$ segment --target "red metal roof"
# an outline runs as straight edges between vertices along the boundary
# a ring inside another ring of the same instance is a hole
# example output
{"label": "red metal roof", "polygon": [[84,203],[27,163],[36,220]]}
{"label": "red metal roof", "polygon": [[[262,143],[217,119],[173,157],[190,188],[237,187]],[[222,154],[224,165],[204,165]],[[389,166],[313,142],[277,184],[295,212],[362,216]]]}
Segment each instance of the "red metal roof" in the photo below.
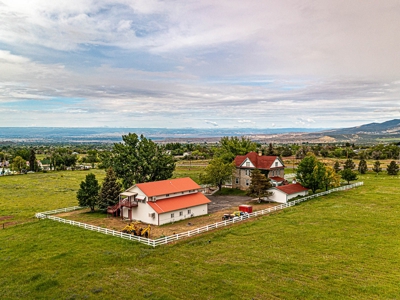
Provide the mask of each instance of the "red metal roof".
{"label": "red metal roof", "polygon": [[294,183],[296,184],[291,184],[280,186],[274,187],[277,189],[278,189],[287,194],[293,194],[304,191],[308,191],[309,190],[298,183]]}
{"label": "red metal roof", "polygon": [[270,179],[276,181],[276,182],[280,182],[285,181],[285,179],[281,177],[275,176],[274,177],[270,177]]}
{"label": "red metal roof", "polygon": [[159,214],[177,210],[184,209],[212,202],[200,192],[192,194],[185,195],[159,200],[155,202],[146,202]]}
{"label": "red metal roof", "polygon": [[136,185],[146,196],[150,197],[160,195],[171,194],[180,192],[184,191],[195,190],[201,187],[196,183],[189,177],[173,179],[151,182],[136,184]]}
{"label": "red metal roof", "polygon": [[[249,152],[248,154],[240,156],[236,156],[235,159],[235,163],[236,167],[240,167],[242,163],[247,159],[245,158],[249,158],[253,165],[258,169],[262,169],[269,170],[274,168],[273,164],[276,159],[280,157],[276,156],[260,156],[258,153],[254,152]],[[281,163],[283,164],[282,160]]]}

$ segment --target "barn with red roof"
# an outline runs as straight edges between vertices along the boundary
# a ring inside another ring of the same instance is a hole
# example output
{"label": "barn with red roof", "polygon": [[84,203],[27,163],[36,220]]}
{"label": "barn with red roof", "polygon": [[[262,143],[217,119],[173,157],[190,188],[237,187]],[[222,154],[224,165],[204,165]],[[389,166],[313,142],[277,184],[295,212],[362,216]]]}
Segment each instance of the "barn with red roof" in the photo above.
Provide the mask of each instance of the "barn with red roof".
{"label": "barn with red roof", "polygon": [[279,156],[263,156],[260,151],[259,153],[254,152],[250,152],[249,154],[236,156],[234,161],[236,168],[233,177],[232,188],[238,188],[243,190],[248,189],[251,182],[251,173],[253,169],[258,169],[264,174],[271,179],[271,182],[275,185],[283,184],[282,183],[284,180],[284,170],[285,166]]}
{"label": "barn with red roof", "polygon": [[149,224],[156,225],[160,225],[177,221],[197,216],[208,214],[208,205],[211,201],[200,192],[201,187],[190,178],[186,178],[182,178],[143,183],[136,184],[120,194],[120,200],[118,204],[122,216],[127,219],[132,220],[137,220]]}
{"label": "barn with red roof", "polygon": [[293,183],[287,185],[277,186],[270,189],[271,192],[273,192],[273,195],[268,197],[268,200],[281,203],[287,203],[289,200],[298,196],[306,196],[308,193],[308,189],[304,187],[298,183]]}

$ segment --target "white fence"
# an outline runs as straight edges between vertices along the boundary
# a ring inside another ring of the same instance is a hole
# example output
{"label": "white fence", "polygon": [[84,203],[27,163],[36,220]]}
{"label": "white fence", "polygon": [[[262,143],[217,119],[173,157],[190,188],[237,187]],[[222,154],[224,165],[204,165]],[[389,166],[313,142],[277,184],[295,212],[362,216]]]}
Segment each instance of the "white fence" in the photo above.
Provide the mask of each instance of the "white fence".
{"label": "white fence", "polygon": [[358,182],[356,183],[336,188],[323,192],[301,198],[269,208],[251,213],[244,216],[236,217],[234,219],[226,220],[198,228],[185,232],[163,237],[156,239],[150,239],[132,235],[109,229],[78,222],[57,217],[50,215],[53,214],[71,211],[83,208],[78,206],[38,213],[34,214],[39,219],[46,218],[56,221],[80,227],[105,234],[139,242],[154,247],[197,235],[205,232],[230,225],[234,223],[237,223],[247,219],[267,214],[284,209],[285,208],[294,206],[299,203],[334,192],[347,190],[355,187],[362,186],[364,182]]}

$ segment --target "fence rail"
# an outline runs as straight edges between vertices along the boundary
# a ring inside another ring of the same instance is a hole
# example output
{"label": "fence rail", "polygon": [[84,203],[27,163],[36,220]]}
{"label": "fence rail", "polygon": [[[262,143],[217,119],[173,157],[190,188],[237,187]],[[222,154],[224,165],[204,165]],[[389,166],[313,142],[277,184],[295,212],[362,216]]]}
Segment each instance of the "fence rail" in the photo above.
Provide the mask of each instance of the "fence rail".
{"label": "fence rail", "polygon": [[365,183],[362,182],[358,182],[356,183],[336,188],[323,192],[301,198],[269,208],[251,213],[246,215],[208,225],[185,232],[163,237],[156,239],[145,238],[113,230],[92,225],[80,222],[69,220],[51,215],[54,214],[82,209],[83,207],[76,206],[72,207],[59,209],[45,212],[36,213],[35,216],[40,219],[46,218],[63,223],[106,234],[126,239],[135,241],[154,247],[161,245],[170,243],[181,239],[191,237],[214,229],[223,227],[249,219],[281,210],[285,208],[294,206],[302,202],[334,192],[346,190],[361,186]]}

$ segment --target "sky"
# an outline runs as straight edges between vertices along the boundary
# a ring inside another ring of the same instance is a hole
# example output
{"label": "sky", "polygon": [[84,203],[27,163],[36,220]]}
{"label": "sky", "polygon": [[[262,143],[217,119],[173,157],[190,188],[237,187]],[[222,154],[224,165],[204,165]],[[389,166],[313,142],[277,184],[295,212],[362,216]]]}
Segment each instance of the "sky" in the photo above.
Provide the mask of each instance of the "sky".
{"label": "sky", "polygon": [[328,128],[351,127],[373,122],[382,122],[400,117],[400,2],[396,0],[245,0],[175,0],[169,1],[147,0],[96,0],[90,1],[0,0],[0,127],[116,127],[139,128]]}

